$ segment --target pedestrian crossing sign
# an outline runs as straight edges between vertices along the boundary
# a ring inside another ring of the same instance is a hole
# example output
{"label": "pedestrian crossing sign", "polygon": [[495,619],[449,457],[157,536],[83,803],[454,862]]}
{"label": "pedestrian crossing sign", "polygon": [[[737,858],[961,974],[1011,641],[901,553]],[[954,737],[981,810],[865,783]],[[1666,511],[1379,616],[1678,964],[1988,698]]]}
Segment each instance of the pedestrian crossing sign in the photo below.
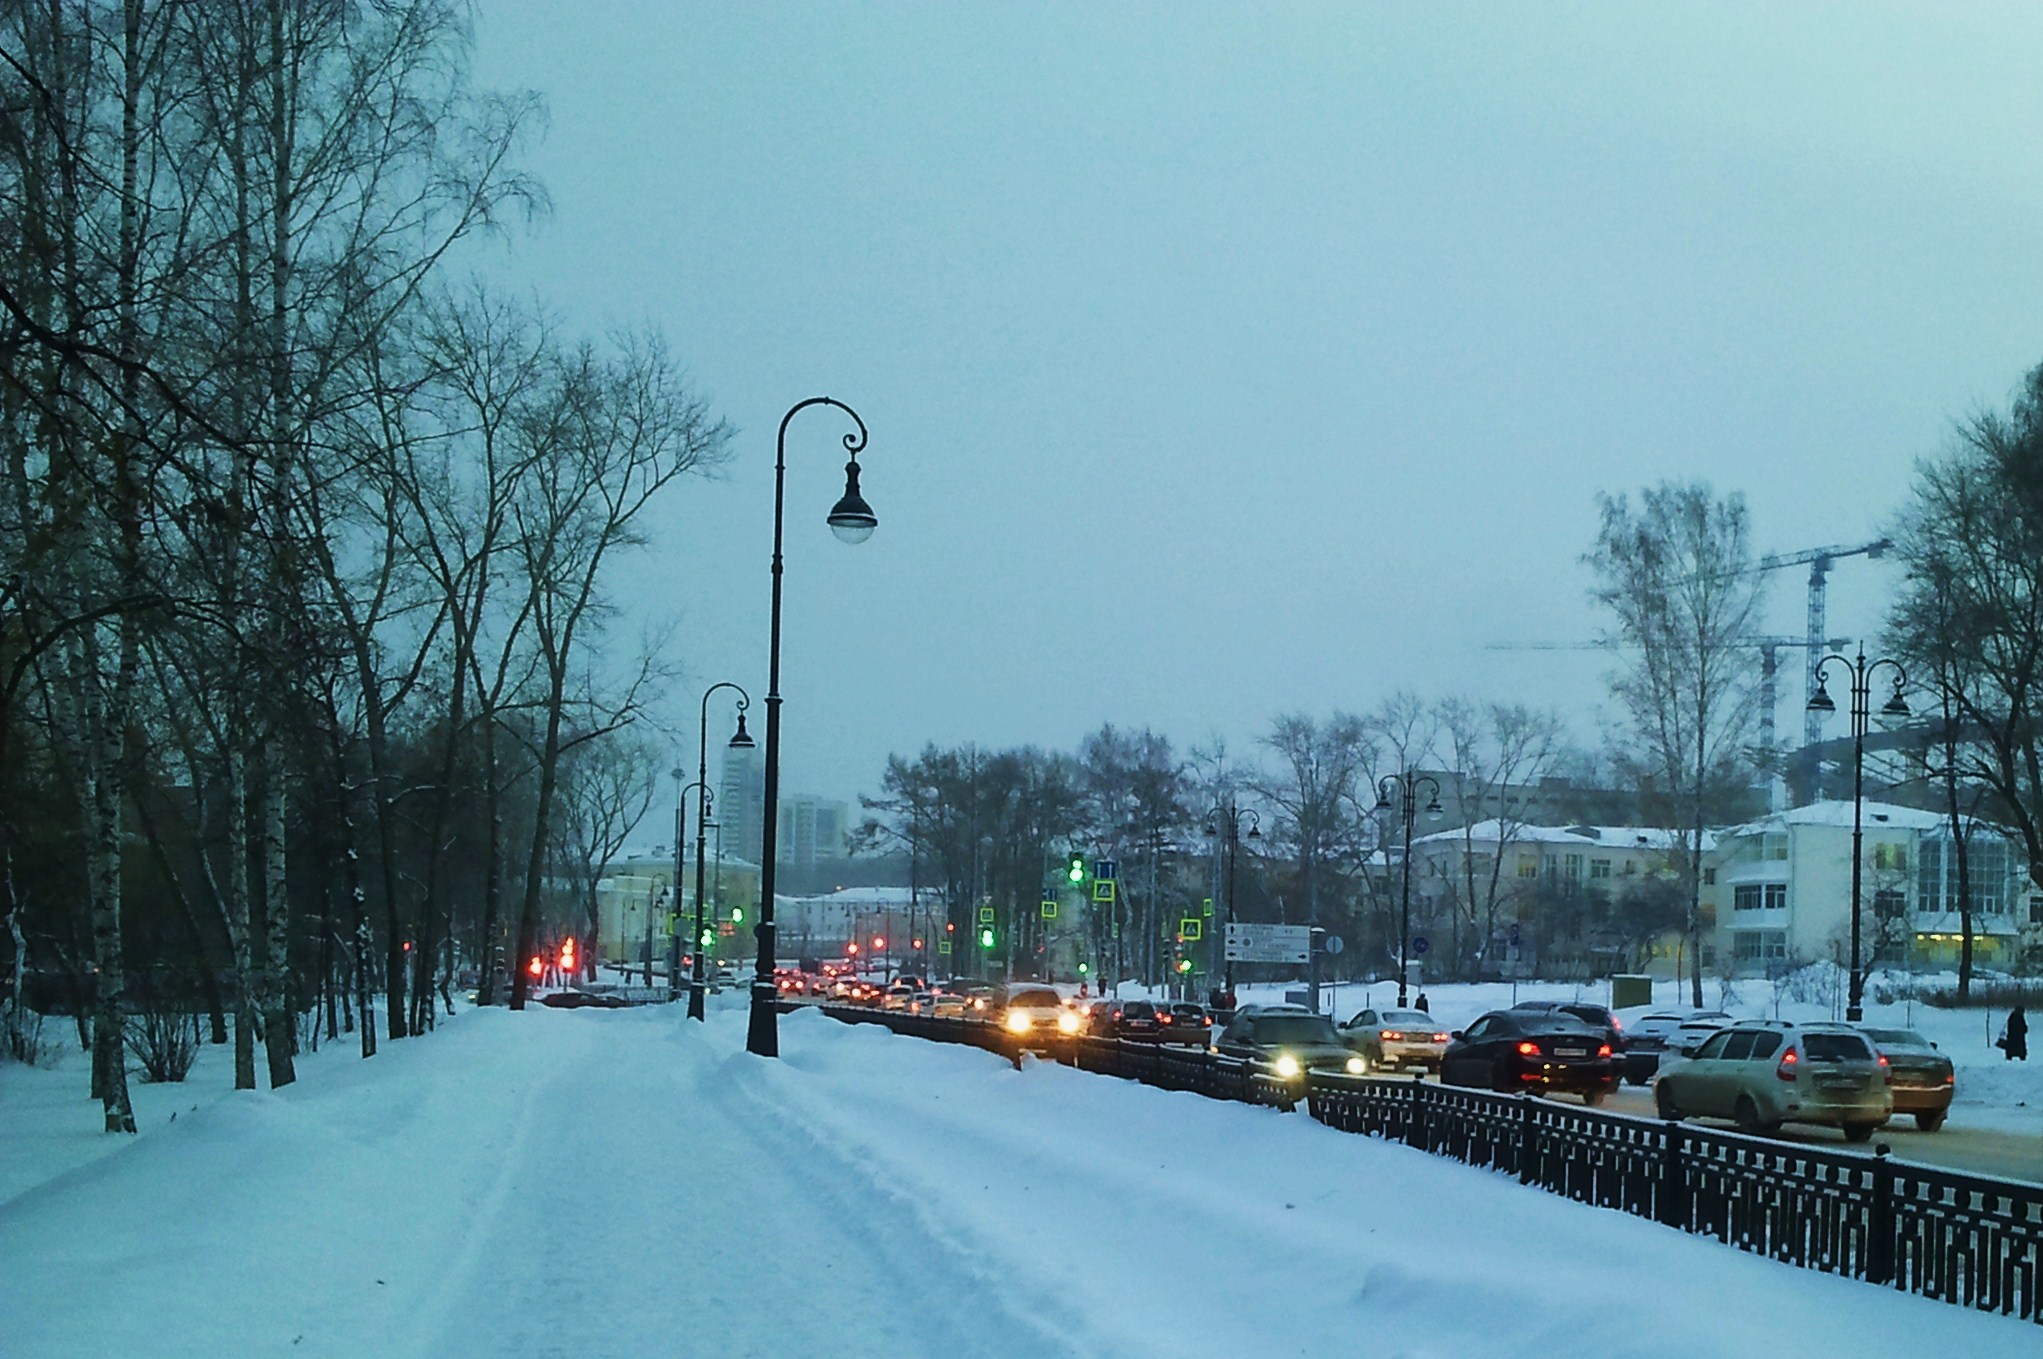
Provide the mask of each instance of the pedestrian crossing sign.
{"label": "pedestrian crossing sign", "polygon": [[979,910],[979,920],[981,924],[993,924],[995,920],[995,909],[990,906],[981,906]]}
{"label": "pedestrian crossing sign", "polygon": [[1041,916],[1045,919],[1056,919],[1058,912],[1058,902],[1052,899],[1045,899],[1040,902]]}
{"label": "pedestrian crossing sign", "polygon": [[1203,938],[1203,921],[1198,918],[1182,918],[1180,924],[1180,936],[1183,941],[1197,941]]}
{"label": "pedestrian crossing sign", "polygon": [[1116,900],[1117,892],[1117,881],[1112,879],[1101,879],[1094,882],[1092,900],[1099,903],[1111,903]]}

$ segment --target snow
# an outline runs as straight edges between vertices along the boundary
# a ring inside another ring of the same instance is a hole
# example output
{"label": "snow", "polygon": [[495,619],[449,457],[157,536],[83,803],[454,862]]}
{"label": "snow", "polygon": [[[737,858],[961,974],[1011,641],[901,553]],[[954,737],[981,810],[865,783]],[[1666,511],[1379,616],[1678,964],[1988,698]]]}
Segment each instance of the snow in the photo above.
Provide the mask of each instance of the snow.
{"label": "snow", "polygon": [[1556,1352],[1707,1359],[1793,1349],[1808,1356],[1915,1351],[2034,1358],[2037,1327],[1799,1270],[1622,1215],[1569,1203],[1499,1175],[1272,1111],[1173,1094],[1030,1060],[1019,1072],[992,1055],[799,1013],[783,1020],[781,1062],[744,1054],[742,997],[721,996],[706,1025],[689,1025],[678,1010],[471,1012],[363,1063],[339,1048],[307,1062],[299,1085],[271,1094],[192,1086],[174,1123],[153,1112],[138,1139],[98,1138],[86,1158],[64,1139],[12,1135],[42,1118],[41,1085],[67,1082],[66,1117],[89,1123],[82,1071],[0,1073],[10,1180],[0,1204],[0,1353],[180,1355],[1215,1355],[1548,1356]]}

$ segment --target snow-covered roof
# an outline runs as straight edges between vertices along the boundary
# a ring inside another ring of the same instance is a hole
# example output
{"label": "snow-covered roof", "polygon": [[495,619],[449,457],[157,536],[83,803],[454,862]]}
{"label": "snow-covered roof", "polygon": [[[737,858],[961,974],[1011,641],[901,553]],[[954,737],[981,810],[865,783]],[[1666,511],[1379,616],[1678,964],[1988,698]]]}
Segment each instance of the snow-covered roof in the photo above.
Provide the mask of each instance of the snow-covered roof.
{"label": "snow-covered roof", "polygon": [[[1462,827],[1415,838],[1413,844],[1458,844],[1464,841],[1493,845],[1501,842],[1522,845],[1544,844],[1611,849],[1673,850],[1681,847],[1683,833],[1665,828],[1579,825],[1560,827],[1525,825],[1507,826],[1499,819],[1491,818]],[[1704,831],[1704,849],[1714,846],[1715,832]]]}
{"label": "snow-covered roof", "polygon": [[[827,906],[858,907],[907,906],[911,899],[911,889],[905,885],[895,886],[872,886],[845,888],[829,893],[801,896],[791,896],[776,892],[776,901],[796,901]],[[932,895],[932,889],[924,888],[923,895]]]}
{"label": "snow-covered roof", "polygon": [[[1726,830],[1723,834],[1728,837],[1780,831],[1792,826],[1811,826],[1849,829],[1854,823],[1854,802],[1844,799],[1832,799],[1786,810]],[[1863,826],[1870,831],[1882,828],[1934,832],[1947,822],[1942,814],[1868,799],[1863,802]]]}

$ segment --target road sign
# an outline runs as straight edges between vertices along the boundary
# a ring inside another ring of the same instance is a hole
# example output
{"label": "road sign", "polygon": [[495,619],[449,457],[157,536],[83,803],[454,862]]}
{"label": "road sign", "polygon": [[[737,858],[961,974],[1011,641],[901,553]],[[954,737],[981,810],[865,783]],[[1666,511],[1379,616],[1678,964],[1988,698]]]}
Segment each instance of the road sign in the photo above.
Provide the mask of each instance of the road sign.
{"label": "road sign", "polygon": [[1234,922],[1225,925],[1224,956],[1229,961],[1306,964],[1310,960],[1311,932],[1309,927]]}
{"label": "road sign", "polygon": [[983,924],[993,924],[996,918],[995,909],[990,906],[981,906],[979,910],[979,921]]}
{"label": "road sign", "polygon": [[1058,914],[1058,902],[1052,899],[1043,899],[1040,904],[1041,916],[1045,919],[1055,919]]}
{"label": "road sign", "polygon": [[1204,898],[1202,904],[1202,916],[1209,918],[1214,915],[1214,903],[1212,898]]}
{"label": "road sign", "polygon": [[947,938],[938,941],[937,946],[938,953],[947,955],[952,952],[952,942]]}
{"label": "road sign", "polygon": [[1430,939],[1425,935],[1412,936],[1411,945],[1413,954],[1417,956],[1423,956],[1430,950]]}
{"label": "road sign", "polygon": [[1094,868],[1094,875],[1096,880],[1113,881],[1118,878],[1118,864],[1116,860],[1110,859],[1100,859],[1095,861]]}
{"label": "road sign", "polygon": [[1195,917],[1181,918],[1179,933],[1182,940],[1189,941],[1196,941],[1203,938],[1203,920]]}
{"label": "road sign", "polygon": [[1328,934],[1323,942],[1324,951],[1330,955],[1342,952],[1345,946],[1343,938],[1338,935]]}
{"label": "road sign", "polygon": [[1112,879],[1099,879],[1094,882],[1092,900],[1101,903],[1111,903],[1116,900],[1117,890],[1117,882]]}

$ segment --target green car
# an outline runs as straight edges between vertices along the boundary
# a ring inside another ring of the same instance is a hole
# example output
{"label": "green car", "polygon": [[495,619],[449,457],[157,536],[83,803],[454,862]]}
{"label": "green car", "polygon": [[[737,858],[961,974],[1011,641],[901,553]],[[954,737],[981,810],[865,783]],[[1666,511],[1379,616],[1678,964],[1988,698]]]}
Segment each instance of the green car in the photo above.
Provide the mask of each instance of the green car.
{"label": "green car", "polygon": [[1215,1046],[1220,1055],[1246,1059],[1260,1064],[1283,1080],[1302,1080],[1306,1070],[1323,1069],[1358,1076],[1369,1069],[1362,1055],[1342,1037],[1328,1018],[1308,1013],[1278,1011],[1238,1015],[1222,1033]]}

